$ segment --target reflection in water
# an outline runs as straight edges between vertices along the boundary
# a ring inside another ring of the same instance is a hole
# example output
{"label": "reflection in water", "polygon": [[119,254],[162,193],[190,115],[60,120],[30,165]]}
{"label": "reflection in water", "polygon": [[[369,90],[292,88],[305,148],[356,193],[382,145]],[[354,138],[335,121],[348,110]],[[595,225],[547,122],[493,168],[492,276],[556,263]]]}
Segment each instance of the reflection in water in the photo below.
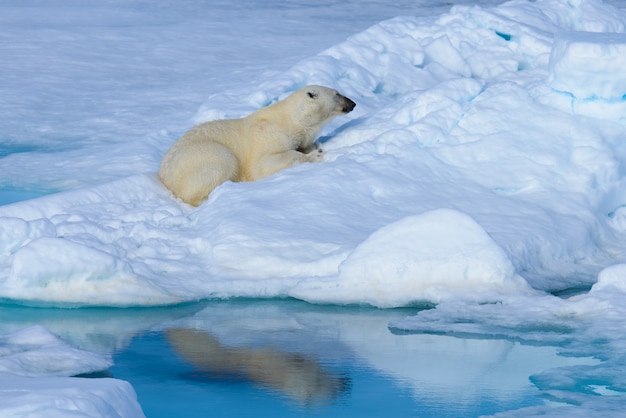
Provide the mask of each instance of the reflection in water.
{"label": "reflection in water", "polygon": [[286,352],[268,347],[228,347],[223,345],[212,335],[203,331],[181,328],[173,328],[166,331],[167,339],[178,354],[193,365],[209,379],[222,379],[226,377],[238,377],[267,386],[303,404],[316,403],[333,399],[350,388],[350,380],[346,377],[335,376],[323,368],[317,361],[302,354]]}
{"label": "reflection in water", "polygon": [[191,304],[183,304],[175,306],[148,308],[97,308],[65,309],[30,307],[6,303],[0,303],[0,335],[16,331],[39,324],[54,334],[78,348],[102,354],[108,354],[122,350],[129,345],[134,337],[166,321],[170,321],[191,316],[202,310],[206,304],[201,303]]}
{"label": "reflection in water", "polygon": [[[529,380],[530,376],[555,367],[590,364],[588,360],[559,356],[557,347],[524,345],[508,339],[457,338],[444,335],[414,334],[399,335],[389,331],[389,323],[416,313],[417,308],[384,310],[367,308],[313,305],[293,300],[243,300],[239,299],[156,308],[109,309],[105,308],[73,309],[30,308],[0,303],[0,335],[39,324],[74,346],[112,357],[114,364],[107,373],[132,384],[147,417],[258,416],[411,416],[428,417],[485,415],[543,403],[542,392]],[[233,384],[238,379],[256,384]]]}

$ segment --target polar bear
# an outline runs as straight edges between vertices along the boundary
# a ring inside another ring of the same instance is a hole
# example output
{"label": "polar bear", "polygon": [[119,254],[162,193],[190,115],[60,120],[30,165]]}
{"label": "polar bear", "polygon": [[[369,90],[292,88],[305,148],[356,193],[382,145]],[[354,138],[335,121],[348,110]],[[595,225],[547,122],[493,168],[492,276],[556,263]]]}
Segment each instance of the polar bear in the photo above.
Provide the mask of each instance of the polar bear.
{"label": "polar bear", "polygon": [[298,163],[323,161],[322,153],[315,141],[323,125],[336,116],[351,112],[356,105],[354,101],[327,87],[310,85],[295,92],[283,100],[258,110],[243,118],[218,120],[203,123],[194,127],[180,138],[165,154],[158,173],[160,180],[176,197],[193,206],[198,206],[205,200],[214,188],[226,181],[254,181],[268,176]]}

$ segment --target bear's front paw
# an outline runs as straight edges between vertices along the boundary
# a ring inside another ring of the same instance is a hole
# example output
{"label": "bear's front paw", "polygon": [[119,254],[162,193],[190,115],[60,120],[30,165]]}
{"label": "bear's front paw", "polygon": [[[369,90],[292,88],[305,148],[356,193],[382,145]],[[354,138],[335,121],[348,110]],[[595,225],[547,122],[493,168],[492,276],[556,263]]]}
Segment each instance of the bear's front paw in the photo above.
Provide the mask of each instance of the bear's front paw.
{"label": "bear's front paw", "polygon": [[312,162],[320,162],[324,161],[323,152],[323,151],[320,147],[312,152],[304,155],[307,157],[307,161]]}

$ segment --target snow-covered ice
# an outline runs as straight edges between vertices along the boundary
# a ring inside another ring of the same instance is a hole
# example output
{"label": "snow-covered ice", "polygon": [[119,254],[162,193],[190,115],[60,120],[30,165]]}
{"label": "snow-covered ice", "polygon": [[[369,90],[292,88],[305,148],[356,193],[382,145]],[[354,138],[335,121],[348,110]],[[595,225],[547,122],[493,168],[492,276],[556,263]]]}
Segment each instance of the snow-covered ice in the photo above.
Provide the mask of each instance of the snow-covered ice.
{"label": "snow-covered ice", "polygon": [[[437,303],[450,297],[483,301],[493,298],[499,300],[499,291],[522,293],[531,289],[524,280],[515,274],[515,269],[502,250],[476,222],[466,215],[449,209],[440,209],[407,217],[379,229],[358,246],[339,266],[339,274],[329,280],[304,282],[291,291],[290,295],[311,301],[361,304],[368,303],[381,307],[407,305],[419,301]],[[382,248],[392,250],[385,254],[385,260],[379,259]],[[492,296],[483,294],[485,290],[495,292]],[[394,286],[389,286],[389,277],[394,279]]]}
{"label": "snow-covered ice", "polygon": [[110,417],[142,417],[143,413],[132,388],[129,383],[115,379],[91,379],[65,376],[72,376],[106,369],[112,364],[111,359],[98,354],[73,347],[40,326],[31,326],[15,332],[0,335],[0,415],[7,417],[64,417],[68,416],[83,417],[105,416]]}
{"label": "snow-covered ice", "polygon": [[555,37],[550,58],[550,75],[549,84],[552,89],[565,93],[570,93],[576,100],[593,100],[601,99],[609,101],[623,101],[626,93],[626,76],[621,70],[626,63],[626,34],[617,33],[562,32]]}
{"label": "snow-covered ice", "polygon": [[[89,119],[60,138],[49,132],[56,115],[44,109],[41,124],[16,128],[21,112],[37,106],[26,97],[10,110],[8,149],[1,153],[2,183],[6,188],[61,192],[0,207],[0,297],[46,305],[152,306],[211,298],[246,297],[294,297],[312,302],[393,307],[432,303],[438,306],[391,325],[395,330],[502,336],[559,345],[569,354],[602,358],[602,366],[550,369],[532,380],[555,398],[588,408],[614,410],[615,400],[577,389],[591,380],[621,394],[626,389],[623,328],[626,264],[626,61],[626,12],[598,0],[514,0],[496,7],[459,5],[438,16],[402,16],[383,21],[285,70],[268,69],[249,83],[235,76],[223,89],[214,89],[191,120],[166,121],[154,110],[144,110],[145,122],[133,132],[114,132],[106,126],[129,128],[123,119],[134,103],[122,102],[118,114]],[[239,117],[281,98],[307,84],[320,84],[335,88],[358,103],[354,112],[334,120],[321,135],[327,162],[297,166],[256,183],[226,183],[214,191],[206,203],[195,209],[173,199],[154,174],[165,150],[190,124],[221,117]],[[189,104],[190,99],[174,93],[202,72],[200,67],[180,69],[183,84],[166,88],[157,74],[153,81],[130,77],[137,84],[153,82],[154,98],[137,97],[147,107],[151,100]],[[57,37],[73,60],[85,59],[70,43],[92,35],[99,41],[120,36],[116,31],[82,29],[74,40],[52,27],[37,35]],[[148,58],[174,65],[155,45]],[[108,81],[105,64],[93,88],[106,89]],[[553,295],[573,288],[584,292],[567,300]],[[177,42],[174,35],[159,40],[167,51]],[[54,113],[80,110],[55,103]],[[139,51],[137,61],[128,63],[130,69],[144,65]],[[151,43],[143,37],[131,50]],[[0,73],[13,67],[0,63]],[[539,414],[537,408],[517,413]],[[134,11],[121,19],[134,19]]]}
{"label": "snow-covered ice", "polygon": [[[530,287],[547,292],[592,285],[601,269],[624,260],[623,233],[619,221],[624,200],[622,182],[624,119],[618,110],[601,119],[576,113],[576,105],[622,108],[622,82],[585,83],[581,94],[573,83],[578,46],[604,57],[594,61],[594,75],[622,57],[623,35],[607,31],[624,30],[623,13],[599,3],[593,13],[581,13],[595,2],[511,2],[492,9],[460,6],[437,18],[399,17],[378,24],[280,74],[206,100],[195,120],[240,116],[283,97],[304,84],[332,85],[359,103],[353,114],[335,120],[322,136],[329,160],[322,165],[303,165],[256,183],[224,184],[197,210],[175,201],[153,175],[167,143],[152,142],[153,151],[137,160],[137,175],[1,207],[3,230],[0,295],[11,299],[91,305],[153,305],[227,296],[292,296],[320,302],[361,303],[388,307],[455,298],[454,286],[463,282],[481,290],[513,295]],[[58,167],[39,169],[41,177]],[[149,159],[152,170],[141,172]],[[77,175],[76,168],[67,168],[68,175]]]}
{"label": "snow-covered ice", "polygon": [[38,377],[34,378],[11,377],[0,379],[0,413],[7,417],[37,417],[46,418],[69,417],[109,417],[113,418],[136,417],[144,417],[143,413],[130,384],[124,381],[115,379],[57,378]]}
{"label": "snow-covered ice", "polygon": [[8,373],[30,377],[43,375],[58,376],[74,375],[106,369],[111,365],[110,361],[88,351],[82,351],[70,346],[42,327],[33,326],[22,330],[0,336],[1,349],[0,354],[0,373]]}

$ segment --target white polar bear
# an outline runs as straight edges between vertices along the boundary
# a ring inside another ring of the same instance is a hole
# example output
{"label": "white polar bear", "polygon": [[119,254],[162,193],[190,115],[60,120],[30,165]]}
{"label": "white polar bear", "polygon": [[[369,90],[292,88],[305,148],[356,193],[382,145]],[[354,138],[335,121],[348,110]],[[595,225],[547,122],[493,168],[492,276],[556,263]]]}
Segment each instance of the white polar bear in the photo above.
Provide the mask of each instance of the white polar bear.
{"label": "white polar bear", "polygon": [[312,85],[298,90],[285,99],[242,118],[211,121],[195,126],[178,140],[165,155],[159,170],[159,177],[165,186],[186,203],[197,206],[205,200],[214,188],[226,181],[254,181],[268,176],[298,163],[323,161],[322,151],[317,148],[315,141],[323,125],[335,116],[348,113],[354,109],[356,103],[331,88]]}

